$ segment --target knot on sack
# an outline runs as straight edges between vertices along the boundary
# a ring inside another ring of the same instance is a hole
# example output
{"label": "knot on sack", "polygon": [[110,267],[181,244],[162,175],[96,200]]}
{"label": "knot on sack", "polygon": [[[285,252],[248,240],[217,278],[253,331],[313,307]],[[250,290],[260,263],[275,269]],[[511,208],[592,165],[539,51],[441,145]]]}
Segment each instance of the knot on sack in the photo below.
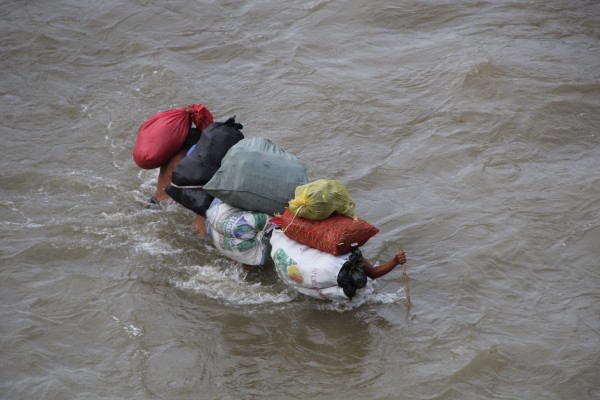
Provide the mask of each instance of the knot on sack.
{"label": "knot on sack", "polygon": [[289,205],[290,211],[295,210],[296,210],[294,214],[297,215],[301,208],[305,206],[309,203],[309,197],[308,193],[304,192],[300,193],[298,193],[298,195],[293,199],[289,201]]}
{"label": "knot on sack", "polygon": [[235,128],[236,129],[241,130],[243,129],[243,125],[240,123],[235,122],[235,120],[236,116],[234,114],[234,116],[228,119],[224,122],[224,125]]}
{"label": "knot on sack", "polygon": [[196,127],[202,131],[212,124],[214,121],[213,117],[209,110],[202,104],[190,104],[185,107],[185,112],[189,115],[191,120],[196,126]]}

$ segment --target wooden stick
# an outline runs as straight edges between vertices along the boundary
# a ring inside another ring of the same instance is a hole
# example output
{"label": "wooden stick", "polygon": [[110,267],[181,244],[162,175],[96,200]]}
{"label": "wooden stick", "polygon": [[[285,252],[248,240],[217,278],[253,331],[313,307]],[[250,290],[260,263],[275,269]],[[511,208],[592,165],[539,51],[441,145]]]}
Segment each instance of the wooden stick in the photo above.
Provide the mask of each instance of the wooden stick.
{"label": "wooden stick", "polygon": [[[406,273],[406,266],[404,262],[403,264],[401,264],[402,269],[402,273],[404,281],[405,291],[407,299],[408,305],[410,306],[411,304],[409,286],[408,277]],[[400,246],[400,250],[403,251],[403,248],[401,244]]]}

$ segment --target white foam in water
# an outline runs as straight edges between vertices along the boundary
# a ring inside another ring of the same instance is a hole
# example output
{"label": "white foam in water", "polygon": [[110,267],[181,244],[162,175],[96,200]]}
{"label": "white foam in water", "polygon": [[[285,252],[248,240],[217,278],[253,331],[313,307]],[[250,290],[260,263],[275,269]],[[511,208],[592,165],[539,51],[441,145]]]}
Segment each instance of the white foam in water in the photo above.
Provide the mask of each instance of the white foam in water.
{"label": "white foam in water", "polygon": [[283,303],[290,302],[293,298],[284,292],[277,293],[272,291],[272,287],[264,286],[259,283],[250,283],[245,280],[245,273],[239,269],[236,265],[232,265],[225,267],[221,267],[209,265],[200,266],[200,265],[185,267],[186,271],[192,275],[187,281],[174,281],[173,283],[178,289],[185,290],[190,290],[204,295],[211,298],[223,300],[231,303],[243,305],[273,303]]}
{"label": "white foam in water", "polygon": [[183,253],[183,249],[179,249],[169,246],[166,242],[159,239],[154,240],[149,242],[147,241],[136,244],[136,251],[146,252],[151,255],[166,255],[179,254]]}
{"label": "white foam in water", "polygon": [[113,316],[111,317],[122,327],[125,332],[131,336],[138,337],[142,336],[143,332],[142,328],[136,327],[135,325],[131,324],[123,324],[117,317]]}
{"label": "white foam in water", "polygon": [[362,307],[363,305],[380,304],[392,304],[400,302],[405,298],[404,293],[404,289],[400,289],[395,292],[376,292],[376,283],[371,280],[370,279],[364,288],[357,291],[357,295],[350,301],[338,301],[324,302],[317,305],[317,308],[321,310],[336,311],[347,311]]}
{"label": "white foam in water", "polygon": [[405,299],[404,290],[400,289],[395,292],[385,292],[379,293],[375,292],[375,284],[371,281],[350,301],[325,301],[298,294],[292,289],[286,290],[284,285],[280,286],[284,289],[279,289],[272,286],[264,286],[260,283],[250,283],[245,280],[246,273],[234,264],[225,267],[210,265],[183,267],[191,276],[188,280],[172,280],[173,285],[180,290],[196,292],[213,299],[222,300],[234,304],[242,305],[287,303],[296,300],[312,302],[317,309],[342,312],[355,309],[370,304],[392,304],[397,303]]}
{"label": "white foam in water", "polygon": [[146,193],[152,193],[156,187],[156,183],[158,174],[158,170],[156,169],[152,170],[148,170],[140,169],[137,175],[138,179],[140,179],[141,183],[141,189]]}
{"label": "white foam in water", "polygon": [[121,183],[119,180],[105,177],[101,176],[94,175],[94,171],[87,170],[69,170],[64,172],[65,175],[68,176],[71,182],[75,182],[86,185],[91,189],[104,188],[108,188],[112,189],[119,190]]}
{"label": "white foam in water", "polygon": [[26,228],[40,228],[46,226],[45,224],[34,223],[28,218],[26,222],[21,223],[17,222],[4,221],[0,222],[0,226],[4,225],[5,226],[19,228],[19,229]]}
{"label": "white foam in water", "polygon": [[142,335],[143,333],[142,329],[137,327],[132,324],[130,324],[126,326],[125,325],[124,329],[126,332],[133,336],[138,337]]}

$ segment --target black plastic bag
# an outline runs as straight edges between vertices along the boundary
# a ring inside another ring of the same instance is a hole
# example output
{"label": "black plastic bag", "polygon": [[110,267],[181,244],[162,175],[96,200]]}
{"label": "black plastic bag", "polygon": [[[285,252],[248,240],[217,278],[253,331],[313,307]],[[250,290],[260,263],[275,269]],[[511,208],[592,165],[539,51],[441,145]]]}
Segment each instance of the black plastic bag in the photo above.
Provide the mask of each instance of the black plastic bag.
{"label": "black plastic bag", "polygon": [[353,244],[350,256],[348,261],[346,261],[340,270],[337,277],[337,284],[343,289],[344,293],[348,298],[353,299],[357,289],[363,288],[367,282],[367,278],[362,261],[362,254],[357,245]]}
{"label": "black plastic bag", "polygon": [[214,198],[201,189],[213,176],[220,167],[222,159],[230,148],[245,137],[242,132],[243,125],[235,122],[235,116],[226,121],[213,123],[203,131],[193,151],[184,158],[180,162],[173,172],[171,182],[164,190],[173,200],[200,215],[205,215],[207,209]]}

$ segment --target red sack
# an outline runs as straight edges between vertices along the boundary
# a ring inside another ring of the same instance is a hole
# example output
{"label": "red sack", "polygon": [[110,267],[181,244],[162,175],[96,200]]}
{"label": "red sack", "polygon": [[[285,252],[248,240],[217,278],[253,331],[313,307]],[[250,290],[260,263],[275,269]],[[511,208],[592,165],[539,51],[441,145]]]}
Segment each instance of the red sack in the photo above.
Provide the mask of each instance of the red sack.
{"label": "red sack", "polygon": [[355,219],[339,214],[333,214],[328,218],[321,220],[311,220],[295,216],[287,208],[281,216],[275,216],[270,222],[279,225],[287,237],[297,242],[313,248],[319,250],[336,255],[341,255],[349,252],[352,244],[356,243],[360,246],[365,244],[369,239],[379,232],[378,228],[359,218]]}
{"label": "red sack", "polygon": [[192,120],[198,129],[202,130],[209,126],[213,121],[212,115],[204,105],[199,105],[193,104],[186,107],[159,112],[148,119],[140,126],[135,146],[132,155],[135,162],[140,168],[147,169],[152,169],[157,168],[164,164],[179,152],[188,134]]}

